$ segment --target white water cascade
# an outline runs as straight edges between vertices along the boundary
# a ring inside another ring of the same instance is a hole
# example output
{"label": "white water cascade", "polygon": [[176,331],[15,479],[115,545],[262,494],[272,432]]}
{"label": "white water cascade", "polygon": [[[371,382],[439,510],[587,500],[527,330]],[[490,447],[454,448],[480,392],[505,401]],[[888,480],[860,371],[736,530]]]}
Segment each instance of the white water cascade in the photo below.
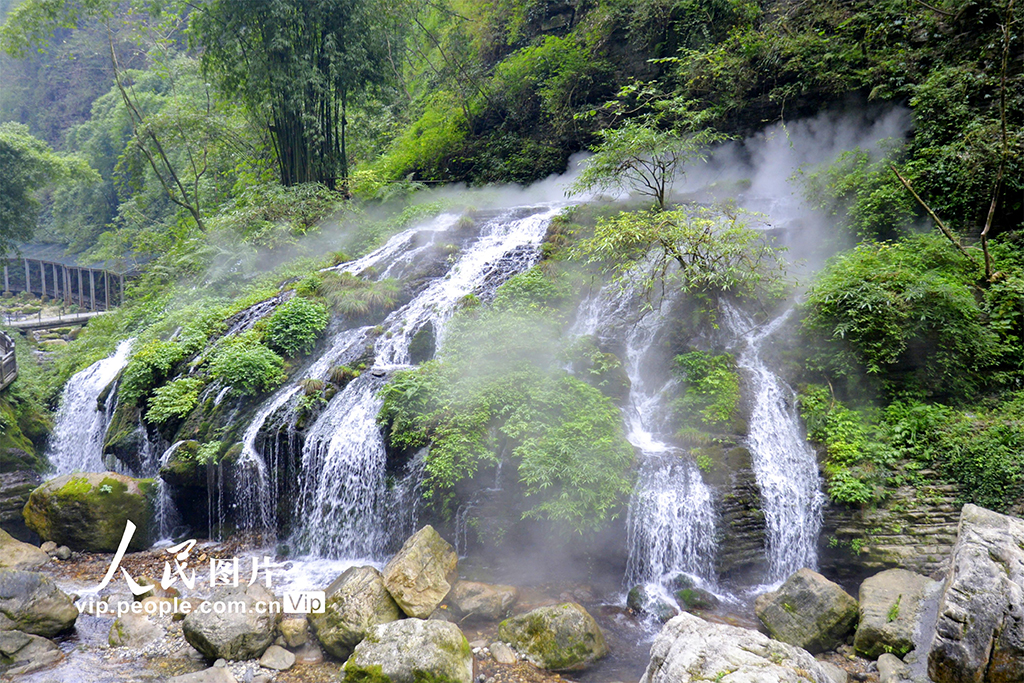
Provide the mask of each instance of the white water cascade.
{"label": "white water cascade", "polygon": [[133,339],[121,342],[112,355],[93,364],[72,376],[64,388],[55,421],[54,430],[48,444],[46,454],[54,469],[53,477],[79,471],[84,472],[101,472],[107,470],[102,457],[103,441],[114,406],[116,392],[110,392],[102,410],[97,404],[100,394],[126,365]]}
{"label": "white water cascade", "polygon": [[[335,395],[308,430],[302,449],[296,528],[292,539],[297,551],[317,557],[381,559],[394,539],[402,537],[415,520],[414,491],[420,480],[416,461],[389,483],[383,439],[376,420],[382,402],[377,394],[391,372],[410,364],[409,346],[417,332],[431,328],[438,350],[443,346],[445,325],[466,295],[474,294],[486,300],[505,280],[531,267],[539,259],[539,247],[557,207],[508,210],[483,223],[476,238],[466,246],[444,276],[432,280],[409,303],[390,314],[377,331],[373,366]],[[257,436],[266,419],[292,399],[298,389],[283,389],[262,407],[245,434],[243,456],[255,478],[239,491],[250,490],[251,503],[240,501],[254,529],[271,530],[276,522],[276,483],[271,481],[278,465],[256,450]],[[400,234],[377,251],[337,269],[358,274],[372,266],[378,277],[392,276],[414,261],[424,248],[424,231],[429,241],[456,225],[459,217],[449,214],[423,226]],[[346,336],[357,331],[348,331],[335,338],[331,347],[336,350]],[[324,374],[334,362],[323,362]],[[369,327],[357,332],[368,335]]]}
{"label": "white water cascade", "polygon": [[628,559],[625,581],[628,586],[644,584],[658,591],[679,574],[685,574],[712,591],[716,585],[715,563],[717,552],[716,530],[717,518],[711,488],[705,483],[699,470],[688,455],[662,440],[669,427],[669,408],[664,397],[673,381],[670,374],[657,372],[651,368],[655,345],[670,303],[664,300],[652,311],[641,315],[641,303],[632,292],[621,292],[616,285],[609,285],[584,304],[572,331],[574,335],[595,334],[625,326],[625,367],[631,383],[627,405],[623,408],[628,439],[640,452],[640,470],[636,487],[630,503],[627,521],[627,541]]}
{"label": "white water cascade", "polygon": [[749,423],[747,445],[752,457],[752,467],[760,490],[766,525],[766,551],[769,569],[766,584],[775,587],[800,568],[817,569],[817,543],[822,521],[822,509],[825,501],[815,452],[805,438],[797,411],[794,391],[767,366],[762,357],[763,346],[791,314],[792,308],[763,326],[758,326],[734,307],[726,305],[723,311],[726,324],[743,343],[737,361],[749,379],[754,395]]}

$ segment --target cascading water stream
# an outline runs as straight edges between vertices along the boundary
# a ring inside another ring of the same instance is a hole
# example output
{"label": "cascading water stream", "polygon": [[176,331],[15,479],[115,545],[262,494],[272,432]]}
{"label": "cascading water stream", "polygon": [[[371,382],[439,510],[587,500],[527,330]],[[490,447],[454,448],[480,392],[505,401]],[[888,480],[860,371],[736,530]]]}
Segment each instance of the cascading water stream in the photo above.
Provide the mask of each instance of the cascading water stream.
{"label": "cascading water stream", "polygon": [[[484,223],[477,238],[464,249],[446,274],[429,282],[409,303],[389,315],[381,325],[373,351],[374,365],[336,394],[307,431],[302,450],[298,507],[293,541],[298,551],[316,557],[380,559],[394,539],[404,534],[415,518],[414,492],[419,482],[419,465],[415,460],[390,487],[383,438],[375,421],[382,401],[377,394],[391,372],[410,364],[409,346],[417,332],[431,328],[438,350],[443,344],[445,325],[464,297],[472,293],[487,300],[501,283],[532,266],[539,257],[539,245],[557,208],[510,210]],[[245,433],[242,460],[248,481],[238,488],[249,498],[238,501],[252,530],[270,531],[275,527],[276,482],[271,481],[278,465],[257,451],[258,434],[266,419],[293,399],[299,389],[293,386],[280,391],[263,406]],[[444,231],[455,226],[460,216],[447,214],[419,228],[398,235],[377,251],[335,269],[356,274],[371,268],[378,278],[399,275]],[[369,329],[342,332],[332,341],[332,351],[344,346],[347,335],[368,335]],[[315,376],[317,367],[324,377],[333,363],[322,358],[310,368],[309,376]]]}
{"label": "cascading water stream", "polygon": [[670,302],[664,301],[654,310],[642,315],[640,303],[632,292],[620,292],[617,285],[609,285],[585,303],[571,333],[575,335],[598,334],[625,324],[625,367],[631,383],[627,405],[623,408],[628,439],[640,453],[640,470],[635,491],[630,502],[627,523],[628,560],[625,581],[628,586],[644,584],[658,591],[679,574],[685,574],[712,591],[716,586],[715,563],[717,552],[716,534],[717,518],[712,493],[691,458],[658,438],[668,429],[669,410],[664,397],[673,380],[650,369],[654,348]]}
{"label": "cascading water stream", "polygon": [[822,519],[824,496],[815,452],[805,439],[796,407],[795,393],[764,362],[761,352],[765,343],[785,322],[791,313],[791,308],[764,326],[757,326],[737,309],[727,304],[723,309],[725,323],[743,343],[736,362],[748,376],[754,396],[748,428],[747,445],[752,457],[752,466],[761,494],[767,532],[766,549],[769,569],[766,584],[775,587],[800,568],[817,569],[817,545]]}
{"label": "cascading water stream", "polygon": [[110,392],[103,410],[96,405],[101,393],[126,365],[133,340],[129,339],[120,343],[112,355],[73,375],[64,388],[56,418],[53,432],[47,447],[46,455],[54,468],[53,477],[78,471],[85,472],[101,472],[107,469],[103,461],[103,441],[114,405],[115,392]]}

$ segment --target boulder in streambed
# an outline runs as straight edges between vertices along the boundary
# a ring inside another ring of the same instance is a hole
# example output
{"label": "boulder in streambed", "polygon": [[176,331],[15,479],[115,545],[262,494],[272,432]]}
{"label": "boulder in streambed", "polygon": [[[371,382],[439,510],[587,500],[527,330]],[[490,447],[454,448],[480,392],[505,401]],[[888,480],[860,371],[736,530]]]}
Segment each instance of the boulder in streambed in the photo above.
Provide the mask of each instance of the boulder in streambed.
{"label": "boulder in streambed", "polygon": [[139,648],[163,637],[165,633],[165,629],[145,615],[129,612],[116,618],[108,633],[108,644],[112,647],[126,646]]}
{"label": "boulder in streambed", "polygon": [[30,570],[47,563],[50,558],[48,554],[39,548],[31,544],[19,541],[5,531],[0,530],[0,568],[26,570]]}
{"label": "boulder in streambed", "polygon": [[557,605],[541,607],[526,613],[509,618],[500,623],[498,632],[501,640],[511,645],[530,662],[540,668],[556,671],[566,671],[583,669],[606,655],[608,651],[602,631],[592,616],[578,603],[564,603]]}
{"label": "boulder in streambed", "polygon": [[734,683],[846,683],[847,675],[841,669],[816,660],[805,650],[774,640],[756,631],[728,625],[711,623],[689,613],[682,613],[664,626],[652,645],[650,662],[640,683],[695,683],[699,681],[720,681]]}
{"label": "boulder in streambed", "polygon": [[59,589],[49,577],[35,572],[0,569],[0,630],[17,630],[47,638],[55,636],[72,628],[78,616],[79,612],[71,597]]}
{"label": "boulder in streambed", "polygon": [[209,659],[245,660],[259,658],[274,641],[279,614],[271,614],[267,608],[276,598],[258,583],[251,586],[229,586],[215,589],[207,601],[210,607],[199,606],[185,617],[182,624],[183,634],[187,642]]}
{"label": "boulder in streambed", "polygon": [[957,540],[953,549],[949,574],[945,582],[939,605],[935,633],[928,656],[928,673],[936,683],[1018,683],[1024,680],[1024,520],[968,504],[961,511]]}
{"label": "boulder in streambed", "polygon": [[382,572],[385,586],[405,614],[420,619],[427,619],[448,594],[457,575],[457,555],[452,546],[439,535],[432,526],[426,525],[407,540],[400,551],[389,561]]}
{"label": "boulder in streambed", "polygon": [[153,479],[136,479],[111,472],[99,473],[79,473],[60,476],[48,481],[32,492],[24,509],[25,523],[44,540],[67,546],[74,550],[93,552],[116,552],[125,530],[127,520],[132,521],[137,527],[129,547],[133,550],[143,550],[149,546],[150,494],[153,490]]}
{"label": "boulder in streambed", "polygon": [[773,638],[816,654],[834,648],[852,631],[857,621],[858,613],[858,602],[838,585],[812,570],[804,568],[791,575],[778,590],[763,594],[755,600],[755,613]]}
{"label": "boulder in streambed", "polygon": [[648,586],[640,584],[630,589],[627,595],[627,607],[637,613],[650,616],[663,624],[679,613],[679,608],[662,598],[657,590],[653,590]]}
{"label": "boulder in streambed", "polygon": [[410,618],[376,626],[356,648],[344,667],[344,683],[363,683],[367,681],[380,681],[383,676],[395,683],[420,683],[427,681],[450,683],[473,683],[473,655],[467,640],[458,627],[448,622]]}
{"label": "boulder in streambed", "polygon": [[356,645],[376,626],[398,620],[402,616],[398,606],[386,588],[380,572],[375,567],[350,567],[326,589],[326,605],[323,613],[309,615],[309,623],[325,651],[340,659],[347,659]]}
{"label": "boulder in streambed", "polygon": [[859,590],[859,621],[854,640],[854,647],[860,654],[874,659],[885,653],[891,653],[901,658],[912,650],[923,626],[924,614],[928,602],[937,600],[942,583],[916,573],[901,569],[890,569],[863,580]]}
{"label": "boulder in streambed", "polygon": [[48,639],[14,630],[0,632],[0,672],[13,676],[31,673],[54,665],[63,660],[64,656],[58,646]]}
{"label": "boulder in streambed", "polygon": [[458,581],[451,591],[447,599],[448,604],[457,617],[469,619],[496,620],[506,617],[518,598],[518,590],[515,586],[507,585],[499,585],[470,581]]}

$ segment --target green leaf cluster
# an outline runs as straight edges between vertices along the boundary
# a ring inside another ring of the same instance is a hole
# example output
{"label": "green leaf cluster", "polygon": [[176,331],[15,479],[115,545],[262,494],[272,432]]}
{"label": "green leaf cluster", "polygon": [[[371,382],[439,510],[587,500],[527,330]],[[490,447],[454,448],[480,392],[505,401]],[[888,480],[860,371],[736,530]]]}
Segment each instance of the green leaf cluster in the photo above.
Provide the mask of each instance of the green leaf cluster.
{"label": "green leaf cluster", "polygon": [[197,405],[199,394],[205,383],[202,379],[193,377],[182,377],[155,389],[149,401],[149,408],[145,416],[147,421],[154,424],[162,424],[172,419],[180,419],[189,414]]}
{"label": "green leaf cluster", "polygon": [[676,370],[682,381],[682,394],[675,405],[683,421],[690,424],[696,421],[706,428],[726,428],[737,415],[740,398],[739,377],[732,354],[714,354],[698,350],[675,356]]}
{"label": "green leaf cluster", "polygon": [[249,333],[222,340],[214,352],[209,364],[209,371],[212,377],[230,387],[240,395],[247,396],[271,391],[279,386],[286,379],[283,370],[284,361],[279,355],[259,342],[255,335]]}
{"label": "green leaf cluster", "polygon": [[302,297],[296,296],[278,307],[267,321],[264,330],[266,344],[271,348],[290,357],[307,354],[311,351],[317,340],[328,324],[329,318],[326,307],[321,303]]}

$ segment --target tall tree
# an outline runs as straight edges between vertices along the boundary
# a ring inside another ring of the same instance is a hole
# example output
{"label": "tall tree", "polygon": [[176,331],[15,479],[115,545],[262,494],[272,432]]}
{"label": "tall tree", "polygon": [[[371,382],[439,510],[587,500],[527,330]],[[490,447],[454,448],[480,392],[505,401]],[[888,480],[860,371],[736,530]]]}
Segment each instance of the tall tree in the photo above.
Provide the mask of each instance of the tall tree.
{"label": "tall tree", "polygon": [[227,94],[239,97],[255,114],[264,118],[276,146],[281,182],[286,185],[317,181],[335,190],[348,176],[346,144],[346,107],[355,92],[385,80],[388,73],[388,25],[386,8],[374,0],[212,0],[202,11],[193,13],[190,27],[192,43],[201,47],[205,71],[216,77]]}

